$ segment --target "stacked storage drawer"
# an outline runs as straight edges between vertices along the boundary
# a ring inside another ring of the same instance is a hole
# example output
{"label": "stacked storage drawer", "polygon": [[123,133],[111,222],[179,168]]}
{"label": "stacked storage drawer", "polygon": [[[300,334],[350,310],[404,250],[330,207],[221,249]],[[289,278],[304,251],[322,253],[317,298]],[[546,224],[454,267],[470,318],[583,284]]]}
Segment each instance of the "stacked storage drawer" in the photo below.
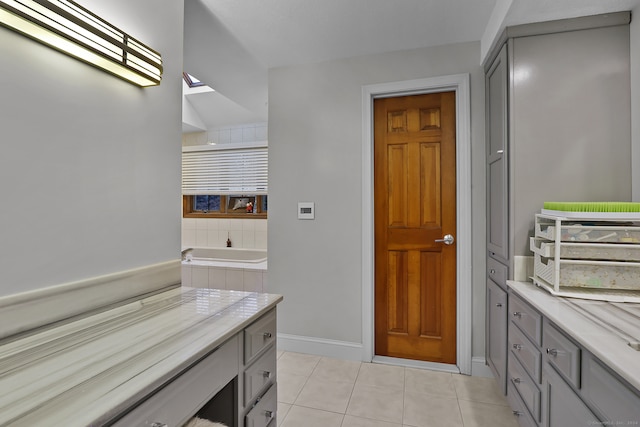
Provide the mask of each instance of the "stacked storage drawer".
{"label": "stacked storage drawer", "polygon": [[625,222],[599,219],[557,217],[549,215],[537,214],[535,218],[535,236],[530,239],[530,248],[534,255],[534,281],[556,295],[603,299],[640,301],[640,222],[635,221]]}

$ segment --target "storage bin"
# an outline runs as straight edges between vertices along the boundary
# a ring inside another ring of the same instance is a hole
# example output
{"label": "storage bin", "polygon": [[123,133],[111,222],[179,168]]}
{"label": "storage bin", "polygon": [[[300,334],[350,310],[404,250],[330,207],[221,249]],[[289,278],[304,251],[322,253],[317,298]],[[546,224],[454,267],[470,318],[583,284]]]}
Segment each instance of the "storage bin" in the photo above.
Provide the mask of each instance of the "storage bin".
{"label": "storage bin", "polygon": [[558,245],[555,242],[540,238],[530,237],[530,249],[534,254],[538,254],[543,257],[551,258],[555,256],[555,249],[557,245],[560,249],[560,257],[564,259],[577,259],[594,260],[617,261],[636,261],[640,262],[640,245],[633,244],[576,243],[562,242]]}
{"label": "storage bin", "polygon": [[[640,243],[640,227],[635,226],[613,225],[593,225],[581,223],[563,223],[560,230],[560,241],[566,242],[603,243]],[[554,221],[547,222],[543,221],[536,221],[535,228],[535,237],[539,237],[550,240],[556,240],[556,226]]]}
{"label": "storage bin", "polygon": [[569,260],[561,259],[557,264],[552,258],[545,258],[536,253],[534,257],[534,273],[536,277],[543,280],[553,287],[567,287],[605,289],[640,290],[640,263],[630,262],[591,261],[583,260]]}

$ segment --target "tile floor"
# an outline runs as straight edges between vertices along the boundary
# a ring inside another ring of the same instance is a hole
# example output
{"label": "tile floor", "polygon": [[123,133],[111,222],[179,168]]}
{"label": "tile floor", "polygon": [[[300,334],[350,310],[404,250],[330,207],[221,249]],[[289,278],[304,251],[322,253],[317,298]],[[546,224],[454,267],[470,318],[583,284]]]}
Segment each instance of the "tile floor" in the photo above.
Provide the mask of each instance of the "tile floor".
{"label": "tile floor", "polygon": [[285,427],[429,427],[433,426],[492,427],[517,427],[517,423],[505,399],[498,390],[493,379],[468,376],[425,370],[342,360],[291,352],[278,352],[278,426]]}

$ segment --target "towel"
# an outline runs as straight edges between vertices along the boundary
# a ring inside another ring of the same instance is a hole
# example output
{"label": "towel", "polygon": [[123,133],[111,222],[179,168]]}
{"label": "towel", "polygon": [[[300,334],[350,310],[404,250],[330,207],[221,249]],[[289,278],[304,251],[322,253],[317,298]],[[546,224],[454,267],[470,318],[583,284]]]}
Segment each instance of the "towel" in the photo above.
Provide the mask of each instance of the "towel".
{"label": "towel", "polygon": [[186,424],[182,427],[227,427],[226,425],[219,423],[196,417],[194,417]]}

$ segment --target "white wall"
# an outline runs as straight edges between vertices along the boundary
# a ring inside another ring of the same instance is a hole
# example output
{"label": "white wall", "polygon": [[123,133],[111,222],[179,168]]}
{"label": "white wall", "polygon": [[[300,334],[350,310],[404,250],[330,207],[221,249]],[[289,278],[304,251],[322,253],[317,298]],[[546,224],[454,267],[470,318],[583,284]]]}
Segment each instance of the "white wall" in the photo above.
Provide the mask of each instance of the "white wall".
{"label": "white wall", "polygon": [[[269,76],[269,271],[269,291],[283,294],[285,298],[279,309],[279,333],[358,344],[362,344],[362,260],[361,200],[362,194],[362,132],[361,89],[365,85],[464,73],[471,73],[473,211],[473,236],[457,236],[472,239],[475,257],[473,261],[473,296],[474,304],[473,355],[484,357],[484,273],[485,217],[484,128],[484,80],[480,62],[480,42],[475,42],[352,58],[322,63],[271,69]],[[298,201],[314,201],[317,218],[313,221],[299,221],[296,215]]]}
{"label": "white wall", "polygon": [[164,76],[160,86],[142,89],[64,55],[4,28],[0,28],[0,136],[2,143],[0,158],[0,194],[2,198],[0,213],[0,296],[8,295],[180,258],[180,151],[181,129],[183,0],[167,2],[160,8],[155,0],[84,0],[84,6],[160,52],[164,62]]}

